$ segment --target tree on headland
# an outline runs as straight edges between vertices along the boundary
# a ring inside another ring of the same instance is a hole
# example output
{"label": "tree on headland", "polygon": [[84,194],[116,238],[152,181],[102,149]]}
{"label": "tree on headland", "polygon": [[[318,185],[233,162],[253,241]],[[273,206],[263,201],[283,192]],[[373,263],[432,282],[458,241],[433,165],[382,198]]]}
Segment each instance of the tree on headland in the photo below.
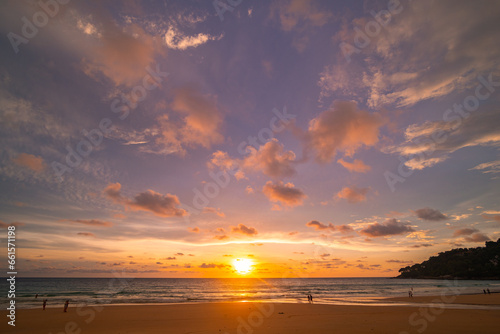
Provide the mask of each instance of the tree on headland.
{"label": "tree on headland", "polygon": [[470,279],[500,279],[500,238],[496,241],[489,241],[485,243],[485,247],[469,248],[458,248],[443,252],[437,256],[433,256],[421,263],[399,269],[400,275],[396,278],[447,278]]}

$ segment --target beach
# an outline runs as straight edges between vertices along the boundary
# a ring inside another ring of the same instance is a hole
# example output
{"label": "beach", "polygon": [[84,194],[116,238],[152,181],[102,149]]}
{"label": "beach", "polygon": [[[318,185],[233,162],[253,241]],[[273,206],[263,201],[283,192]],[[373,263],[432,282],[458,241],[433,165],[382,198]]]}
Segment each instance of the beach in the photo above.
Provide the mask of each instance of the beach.
{"label": "beach", "polygon": [[[3,321],[0,325],[0,332],[7,333],[136,333],[258,333],[266,334],[315,333],[423,333],[498,333],[498,320],[500,316],[500,293],[490,295],[477,295],[457,296],[456,301],[464,307],[460,309],[443,309],[437,304],[432,305],[420,304],[440,300],[440,296],[431,297],[391,298],[387,302],[404,303],[413,303],[413,305],[375,306],[355,306],[296,303],[256,303],[252,302],[222,303],[204,303],[160,305],[132,305],[84,307],[78,310],[76,305],[71,305],[66,314],[59,308],[16,310],[16,328],[7,324],[6,310],[0,312]],[[499,305],[499,309],[476,309],[478,305]],[[476,308],[468,308],[465,304],[476,305]]]}

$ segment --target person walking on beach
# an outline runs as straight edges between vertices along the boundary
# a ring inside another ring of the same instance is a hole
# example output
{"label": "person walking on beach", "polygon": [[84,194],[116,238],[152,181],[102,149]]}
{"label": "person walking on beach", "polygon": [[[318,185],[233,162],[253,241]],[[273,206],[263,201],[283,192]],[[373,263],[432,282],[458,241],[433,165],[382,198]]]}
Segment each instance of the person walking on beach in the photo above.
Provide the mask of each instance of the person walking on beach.
{"label": "person walking on beach", "polygon": [[37,299],[38,295],[37,293],[35,296],[35,299]]}
{"label": "person walking on beach", "polygon": [[487,294],[487,293],[485,289],[483,289],[483,293],[486,294]]}
{"label": "person walking on beach", "polygon": [[46,307],[47,299],[44,299],[43,302],[43,309],[44,311]]}
{"label": "person walking on beach", "polygon": [[313,297],[314,296],[310,295],[310,302],[313,303]]}
{"label": "person walking on beach", "polygon": [[488,287],[487,289],[487,293],[490,294],[492,293],[490,291]]}
{"label": "person walking on beach", "polygon": [[69,304],[69,300],[66,300],[65,304],[64,305],[64,312],[68,312],[67,311]]}

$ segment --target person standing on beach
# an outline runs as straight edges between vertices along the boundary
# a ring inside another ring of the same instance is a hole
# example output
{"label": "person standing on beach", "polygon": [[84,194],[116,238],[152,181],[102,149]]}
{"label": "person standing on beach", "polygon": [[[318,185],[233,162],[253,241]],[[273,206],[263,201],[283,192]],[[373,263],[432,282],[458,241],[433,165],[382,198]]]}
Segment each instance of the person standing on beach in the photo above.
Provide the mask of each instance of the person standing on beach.
{"label": "person standing on beach", "polygon": [[311,293],[310,298],[310,302],[313,303],[313,297]]}
{"label": "person standing on beach", "polygon": [[44,311],[46,307],[47,299],[44,299],[43,302],[43,309]]}
{"label": "person standing on beach", "polygon": [[68,312],[67,311],[69,304],[69,300],[66,300],[65,304],[64,305],[64,312]]}
{"label": "person standing on beach", "polygon": [[492,293],[490,291],[488,287],[487,289],[487,293],[490,294]]}
{"label": "person standing on beach", "polygon": [[35,299],[37,299],[38,295],[37,293],[35,296]]}

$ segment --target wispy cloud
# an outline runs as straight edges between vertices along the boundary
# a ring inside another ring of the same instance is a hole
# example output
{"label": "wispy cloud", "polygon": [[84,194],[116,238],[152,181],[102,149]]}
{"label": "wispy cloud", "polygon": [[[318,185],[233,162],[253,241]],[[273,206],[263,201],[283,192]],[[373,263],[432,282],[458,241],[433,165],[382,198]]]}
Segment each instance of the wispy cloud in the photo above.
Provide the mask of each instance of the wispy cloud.
{"label": "wispy cloud", "polygon": [[164,36],[164,40],[167,46],[172,49],[183,50],[190,48],[195,48],[206,43],[210,41],[215,41],[219,40],[223,38],[223,34],[216,36],[212,36],[208,34],[200,33],[196,35],[192,36],[187,36],[174,27],[170,26]]}

